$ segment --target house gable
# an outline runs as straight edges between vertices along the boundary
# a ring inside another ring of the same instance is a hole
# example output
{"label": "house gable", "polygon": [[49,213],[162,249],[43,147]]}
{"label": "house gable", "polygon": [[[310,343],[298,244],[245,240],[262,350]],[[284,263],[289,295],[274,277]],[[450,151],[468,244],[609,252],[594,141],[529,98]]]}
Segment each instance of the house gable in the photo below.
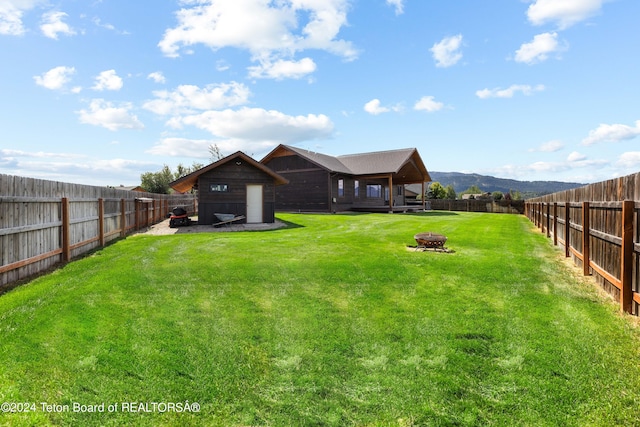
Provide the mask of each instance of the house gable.
{"label": "house gable", "polygon": [[282,184],[287,184],[288,180],[274,172],[267,167],[241,152],[237,152],[173,182],[169,185],[178,191],[184,192],[194,188],[198,188],[198,224],[211,224],[218,221],[214,213],[224,213],[247,216],[247,185],[262,185],[262,216],[264,222],[275,222],[275,187]]}
{"label": "house gable", "polygon": [[324,211],[347,210],[357,206],[382,206],[387,203],[391,205],[397,202],[404,203],[404,184],[423,183],[431,180],[428,172],[415,148],[349,155],[334,157],[290,146],[280,145],[260,161],[288,179],[291,184],[276,191],[276,209],[281,210],[301,210]]}
{"label": "house gable", "polygon": [[276,192],[276,209],[288,211],[328,211],[330,206],[330,172],[322,156],[309,158],[304,151],[300,152],[289,147],[280,145],[260,162],[285,178],[290,182],[287,186],[280,188]]}
{"label": "house gable", "polygon": [[261,163],[248,156],[240,151],[237,152],[202,168],[176,180],[169,184],[171,188],[181,193],[186,192],[197,186],[198,178],[202,175],[225,164],[233,162],[238,162],[247,164],[252,167],[262,171],[273,178],[275,184],[278,185],[287,184],[288,182],[285,178],[279,175]]}

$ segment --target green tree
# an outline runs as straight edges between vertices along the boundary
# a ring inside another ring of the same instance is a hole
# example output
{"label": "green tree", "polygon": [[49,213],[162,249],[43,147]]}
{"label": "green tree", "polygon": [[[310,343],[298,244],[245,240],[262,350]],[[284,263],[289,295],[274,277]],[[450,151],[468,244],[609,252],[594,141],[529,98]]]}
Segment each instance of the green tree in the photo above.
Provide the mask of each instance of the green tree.
{"label": "green tree", "polygon": [[444,199],[446,196],[446,191],[444,187],[438,182],[437,181],[431,183],[427,192],[427,199]]}
{"label": "green tree", "polygon": [[151,193],[166,194],[170,193],[170,188],[169,184],[174,180],[174,175],[170,168],[165,164],[161,170],[157,172],[146,172],[141,175],[141,185],[146,191]]}
{"label": "green tree", "polygon": [[493,199],[497,201],[502,200],[504,196],[504,195],[502,192],[498,191],[494,191],[492,194]]}
{"label": "green tree", "polygon": [[183,176],[185,176],[191,173],[191,169],[187,167],[186,167],[181,163],[177,165],[176,170],[173,175],[174,175],[175,180]]}
{"label": "green tree", "polygon": [[461,193],[462,194],[481,194],[483,193],[481,189],[476,185],[472,185],[466,190]]}
{"label": "green tree", "polygon": [[175,171],[172,171],[170,167],[165,164],[161,170],[157,172],[146,172],[141,175],[141,186],[149,193],[168,194],[172,191],[169,185],[173,181],[189,174],[203,167],[202,164],[194,162],[191,167],[186,167],[182,164],[178,164]]}
{"label": "green tree", "polygon": [[511,190],[510,193],[511,200],[522,200],[523,198],[522,194],[520,191],[516,190]]}
{"label": "green tree", "polygon": [[457,197],[454,187],[450,184],[445,187],[445,199],[451,200],[455,200]]}
{"label": "green tree", "polygon": [[200,163],[194,162],[191,167],[186,167],[181,163],[177,165],[176,170],[173,174],[174,175],[174,179],[178,179],[204,167],[204,165]]}

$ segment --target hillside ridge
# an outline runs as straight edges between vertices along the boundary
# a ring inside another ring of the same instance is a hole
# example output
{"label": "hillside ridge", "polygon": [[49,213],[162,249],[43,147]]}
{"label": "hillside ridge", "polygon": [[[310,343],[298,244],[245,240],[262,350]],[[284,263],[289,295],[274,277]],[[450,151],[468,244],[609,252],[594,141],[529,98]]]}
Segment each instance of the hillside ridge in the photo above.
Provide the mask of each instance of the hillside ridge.
{"label": "hillside ridge", "polygon": [[519,192],[524,197],[533,197],[567,190],[587,185],[582,183],[565,182],[557,181],[522,181],[511,179],[499,178],[491,176],[472,173],[471,174],[456,172],[429,172],[433,182],[438,182],[444,186],[452,185],[456,193],[460,193],[475,185],[482,191],[491,193],[497,191],[504,193],[515,192]]}

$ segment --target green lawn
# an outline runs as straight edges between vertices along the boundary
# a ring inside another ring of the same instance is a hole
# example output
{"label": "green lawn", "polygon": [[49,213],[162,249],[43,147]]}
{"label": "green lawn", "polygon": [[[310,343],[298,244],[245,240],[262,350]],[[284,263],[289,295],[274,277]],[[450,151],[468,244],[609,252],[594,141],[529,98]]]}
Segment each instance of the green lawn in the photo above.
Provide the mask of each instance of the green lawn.
{"label": "green lawn", "polygon": [[[0,297],[0,402],[15,402],[12,408],[32,413],[0,413],[0,425],[395,426],[623,426],[640,425],[640,332],[631,318],[620,315],[616,304],[602,297],[592,285],[577,279],[556,248],[522,216],[510,215],[432,212],[401,215],[277,215],[291,226],[275,231],[130,237]],[[445,233],[451,253],[417,252],[406,249],[420,230]],[[74,412],[74,404],[92,408],[100,412]],[[197,403],[200,412],[181,411]]]}

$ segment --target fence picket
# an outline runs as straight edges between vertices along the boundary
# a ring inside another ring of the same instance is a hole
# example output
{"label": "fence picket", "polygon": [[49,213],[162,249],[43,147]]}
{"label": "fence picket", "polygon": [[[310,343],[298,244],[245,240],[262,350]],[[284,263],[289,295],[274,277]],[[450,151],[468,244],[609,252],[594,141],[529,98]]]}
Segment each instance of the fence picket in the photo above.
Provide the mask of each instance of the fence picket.
{"label": "fence picket", "polygon": [[[640,197],[640,173],[592,184],[583,187],[526,200],[525,214],[544,233],[546,228],[553,227],[553,242],[563,244],[566,257],[573,256],[575,263],[582,266],[584,275],[593,275],[600,283],[620,304],[621,311],[640,315],[640,239],[640,227],[638,216]],[[555,230],[562,223],[562,232]],[[560,241],[561,236],[565,242]]]}
{"label": "fence picket", "polygon": [[152,207],[144,210],[145,217],[144,226],[163,220],[162,207],[181,204],[193,206],[190,215],[197,214],[197,199],[192,195],[173,196],[134,192],[118,189],[57,182],[0,174],[0,291],[18,281],[24,279],[104,245],[137,229],[135,208],[139,203],[135,200],[142,197],[154,200]]}

